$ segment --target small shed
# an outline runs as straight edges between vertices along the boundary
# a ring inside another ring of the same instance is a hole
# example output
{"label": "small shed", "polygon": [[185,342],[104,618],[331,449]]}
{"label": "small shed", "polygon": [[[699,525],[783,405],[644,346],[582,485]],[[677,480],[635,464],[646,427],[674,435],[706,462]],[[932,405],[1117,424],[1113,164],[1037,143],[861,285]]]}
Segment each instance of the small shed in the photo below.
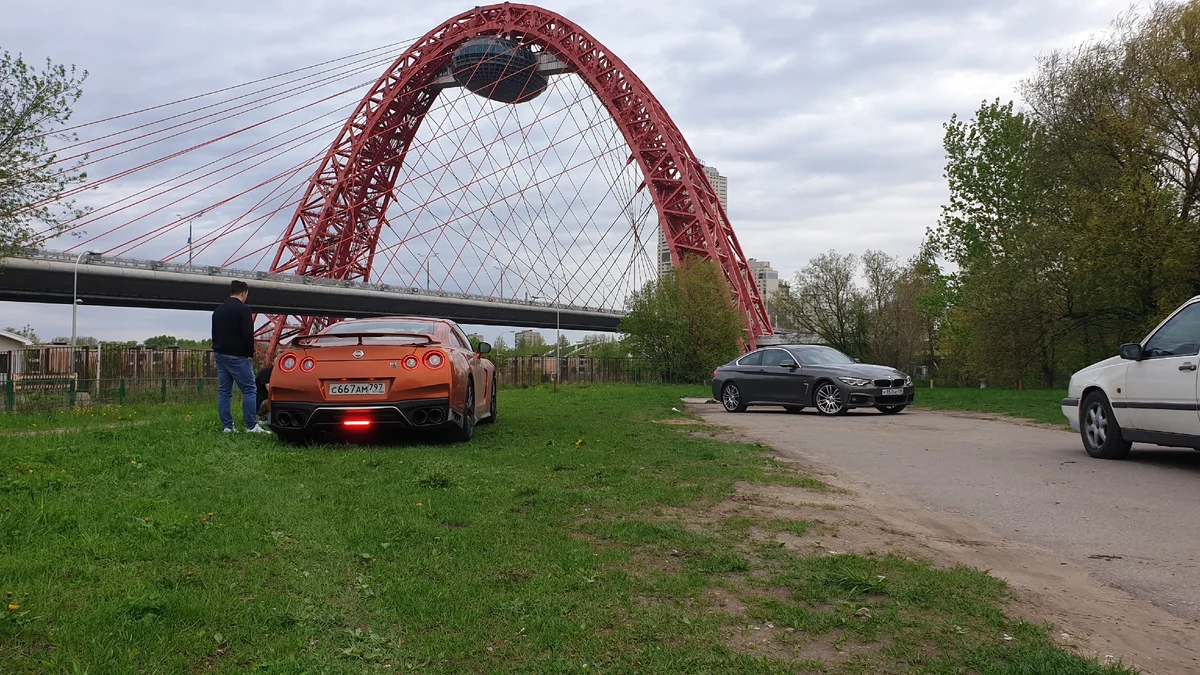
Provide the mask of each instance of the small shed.
{"label": "small shed", "polygon": [[0,352],[4,352],[21,350],[29,347],[33,345],[33,341],[20,335],[6,331],[0,329]]}

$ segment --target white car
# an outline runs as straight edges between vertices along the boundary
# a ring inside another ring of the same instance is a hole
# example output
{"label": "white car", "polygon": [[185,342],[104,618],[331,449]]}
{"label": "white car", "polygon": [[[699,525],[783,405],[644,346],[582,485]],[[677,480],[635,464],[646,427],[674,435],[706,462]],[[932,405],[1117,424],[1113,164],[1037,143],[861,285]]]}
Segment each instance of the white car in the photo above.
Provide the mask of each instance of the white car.
{"label": "white car", "polygon": [[1119,355],[1084,368],[1072,376],[1062,409],[1073,430],[1080,431],[1085,449],[1093,458],[1118,459],[1127,456],[1133,442],[1200,449],[1200,400],[1198,396],[1198,366],[1200,359],[1200,299],[1198,295],[1188,301],[1158,326],[1140,343],[1122,345]]}

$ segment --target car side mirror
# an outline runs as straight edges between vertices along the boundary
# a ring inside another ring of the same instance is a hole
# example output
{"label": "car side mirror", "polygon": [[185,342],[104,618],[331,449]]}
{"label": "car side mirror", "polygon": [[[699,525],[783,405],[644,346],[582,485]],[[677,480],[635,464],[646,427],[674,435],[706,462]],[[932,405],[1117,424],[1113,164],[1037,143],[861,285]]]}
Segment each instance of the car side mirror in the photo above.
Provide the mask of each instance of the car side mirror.
{"label": "car side mirror", "polygon": [[780,363],[780,367],[786,368],[794,370],[798,367],[798,364],[794,361],[789,360],[785,360]]}
{"label": "car side mirror", "polygon": [[852,357],[854,362],[857,363],[862,363],[862,361],[861,359],[856,357]]}
{"label": "car side mirror", "polygon": [[1120,350],[1120,356],[1122,359],[1134,361],[1139,361],[1143,359],[1143,350],[1141,345],[1136,343],[1122,344]]}
{"label": "car side mirror", "polygon": [[478,344],[477,349],[477,354],[486,354],[492,352],[492,345],[489,343],[480,341]]}

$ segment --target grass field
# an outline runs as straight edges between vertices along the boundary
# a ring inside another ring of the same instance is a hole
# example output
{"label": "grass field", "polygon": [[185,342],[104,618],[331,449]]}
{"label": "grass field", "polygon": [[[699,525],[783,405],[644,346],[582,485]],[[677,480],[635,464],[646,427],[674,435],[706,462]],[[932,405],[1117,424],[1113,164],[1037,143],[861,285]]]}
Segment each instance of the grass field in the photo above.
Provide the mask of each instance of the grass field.
{"label": "grass field", "polygon": [[[1005,617],[1006,587],[981,572],[964,568],[938,570],[898,556],[794,555],[773,542],[750,538],[751,528],[804,534],[810,523],[743,518],[703,519],[704,509],[727,498],[737,481],[790,485],[820,493],[826,486],[769,460],[762,448],[694,436],[687,426],[655,424],[696,387],[607,387],[503,391],[499,424],[479,428],[475,443],[292,448],[268,438],[218,433],[211,408],[160,408],[149,425],[0,440],[0,592],[11,593],[0,617],[0,670],[6,673],[356,672],[598,672],[1121,673],[1057,650],[1044,628]],[[750,655],[728,638],[749,623],[781,626],[803,656],[800,661]],[[745,614],[714,612],[712,594],[718,591],[745,604]]]}
{"label": "grass field", "polygon": [[1010,416],[1039,422],[1066,425],[1066,420],[1061,411],[1060,403],[1066,396],[1066,390],[1025,390],[962,388],[917,388],[914,405],[939,410],[957,410],[1005,414]]}

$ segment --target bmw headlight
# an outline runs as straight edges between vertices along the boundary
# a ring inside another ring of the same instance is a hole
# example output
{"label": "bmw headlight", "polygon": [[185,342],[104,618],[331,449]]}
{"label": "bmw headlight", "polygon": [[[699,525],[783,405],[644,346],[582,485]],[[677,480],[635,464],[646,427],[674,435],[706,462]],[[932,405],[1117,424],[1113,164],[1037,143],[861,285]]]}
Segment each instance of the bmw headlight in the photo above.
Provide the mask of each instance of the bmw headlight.
{"label": "bmw headlight", "polygon": [[845,377],[838,378],[844,383],[851,386],[860,387],[870,386],[871,380],[868,379]]}
{"label": "bmw headlight", "polygon": [[906,375],[905,382],[905,387],[909,387],[913,386],[913,381],[910,375]]}

